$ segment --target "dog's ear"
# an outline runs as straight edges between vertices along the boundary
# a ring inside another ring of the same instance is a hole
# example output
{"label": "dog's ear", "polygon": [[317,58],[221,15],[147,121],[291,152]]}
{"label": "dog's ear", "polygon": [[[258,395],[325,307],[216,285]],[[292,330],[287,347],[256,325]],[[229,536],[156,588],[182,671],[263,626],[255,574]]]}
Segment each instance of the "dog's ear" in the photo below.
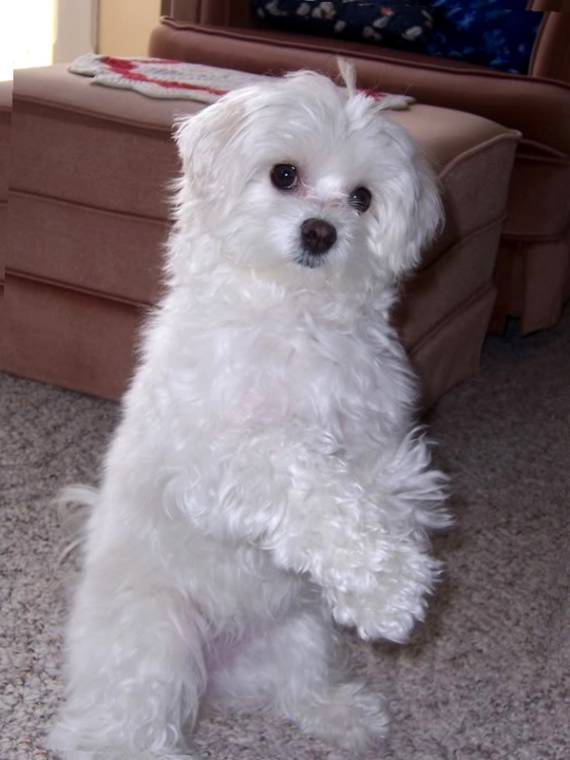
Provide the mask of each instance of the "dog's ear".
{"label": "dog's ear", "polygon": [[238,173],[239,163],[236,155],[239,150],[238,134],[245,117],[245,107],[246,97],[243,91],[238,90],[228,95],[194,115],[181,117],[176,120],[174,135],[182,165],[183,175],[183,184],[190,188],[193,194],[207,198],[214,194],[218,196],[224,193],[224,188],[229,190]]}
{"label": "dog's ear", "polygon": [[416,266],[419,262],[422,249],[430,243],[443,224],[443,211],[437,181],[426,160],[418,152],[403,128],[386,120],[385,133],[390,142],[390,150],[386,152],[392,157],[372,207],[371,243],[374,250],[395,276],[399,277]]}

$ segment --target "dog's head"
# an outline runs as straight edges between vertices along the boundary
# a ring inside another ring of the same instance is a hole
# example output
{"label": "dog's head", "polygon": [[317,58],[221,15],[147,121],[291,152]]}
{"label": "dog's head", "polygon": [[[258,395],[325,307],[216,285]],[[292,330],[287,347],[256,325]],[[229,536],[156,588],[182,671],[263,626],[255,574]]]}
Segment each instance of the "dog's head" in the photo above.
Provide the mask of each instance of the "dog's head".
{"label": "dog's head", "polygon": [[290,76],[232,92],[198,114],[179,122],[176,137],[183,167],[178,196],[177,215],[179,229],[191,228],[213,240],[210,254],[238,267],[247,267],[281,280],[293,275],[295,282],[317,283],[337,272],[354,282],[353,269],[365,276],[374,270],[393,279],[416,265],[422,246],[431,239],[442,217],[435,180],[405,131],[382,113],[384,103],[355,90],[353,82],[341,89],[326,77],[310,72],[299,72]]}

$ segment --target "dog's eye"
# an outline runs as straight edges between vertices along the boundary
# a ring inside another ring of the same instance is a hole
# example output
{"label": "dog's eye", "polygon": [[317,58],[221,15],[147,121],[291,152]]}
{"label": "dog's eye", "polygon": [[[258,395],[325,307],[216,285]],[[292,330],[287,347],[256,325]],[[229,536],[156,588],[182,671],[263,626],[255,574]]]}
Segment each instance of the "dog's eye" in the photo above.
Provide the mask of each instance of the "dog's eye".
{"label": "dog's eye", "polygon": [[372,196],[369,190],[363,186],[359,186],[352,191],[349,197],[349,203],[360,213],[364,213],[369,207],[371,202]]}
{"label": "dog's eye", "polygon": [[298,175],[297,168],[291,164],[277,164],[271,169],[270,177],[273,185],[278,189],[288,191],[295,189],[298,183]]}

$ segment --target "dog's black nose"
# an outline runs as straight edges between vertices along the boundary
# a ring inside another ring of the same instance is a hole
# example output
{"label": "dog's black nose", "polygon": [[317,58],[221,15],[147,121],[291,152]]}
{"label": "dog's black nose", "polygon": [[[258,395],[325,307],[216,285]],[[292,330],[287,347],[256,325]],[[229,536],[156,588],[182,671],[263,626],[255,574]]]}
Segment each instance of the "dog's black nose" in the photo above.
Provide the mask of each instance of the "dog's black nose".
{"label": "dog's black nose", "polygon": [[325,253],[330,249],[337,239],[337,233],[335,227],[325,220],[316,218],[311,218],[304,221],[301,227],[301,237],[303,246],[305,250],[313,254],[320,255]]}

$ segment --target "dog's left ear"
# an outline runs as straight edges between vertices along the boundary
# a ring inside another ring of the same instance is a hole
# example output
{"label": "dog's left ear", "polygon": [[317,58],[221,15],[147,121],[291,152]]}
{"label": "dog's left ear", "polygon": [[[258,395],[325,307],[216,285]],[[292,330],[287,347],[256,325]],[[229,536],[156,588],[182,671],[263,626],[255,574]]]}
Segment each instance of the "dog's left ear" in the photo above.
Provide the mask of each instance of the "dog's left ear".
{"label": "dog's left ear", "polygon": [[419,264],[422,250],[431,242],[443,224],[443,210],[436,178],[426,160],[418,152],[404,128],[386,119],[383,130],[391,148],[387,152],[391,159],[379,193],[371,207],[372,217],[371,244],[381,259],[397,278]]}

